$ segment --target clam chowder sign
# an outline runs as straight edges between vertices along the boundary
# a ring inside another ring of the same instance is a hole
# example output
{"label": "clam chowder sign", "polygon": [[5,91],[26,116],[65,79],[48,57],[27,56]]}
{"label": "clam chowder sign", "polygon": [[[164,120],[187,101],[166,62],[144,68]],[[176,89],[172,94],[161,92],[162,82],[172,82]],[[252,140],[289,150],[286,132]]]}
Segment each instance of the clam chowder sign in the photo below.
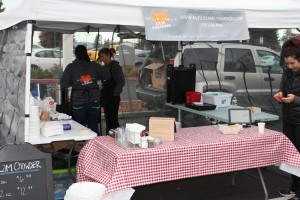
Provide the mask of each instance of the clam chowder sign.
{"label": "clam chowder sign", "polygon": [[146,36],[147,40],[172,41],[215,41],[244,40],[249,39],[249,35],[245,12],[243,11],[221,11],[201,10],[179,9],[157,8],[143,8]]}

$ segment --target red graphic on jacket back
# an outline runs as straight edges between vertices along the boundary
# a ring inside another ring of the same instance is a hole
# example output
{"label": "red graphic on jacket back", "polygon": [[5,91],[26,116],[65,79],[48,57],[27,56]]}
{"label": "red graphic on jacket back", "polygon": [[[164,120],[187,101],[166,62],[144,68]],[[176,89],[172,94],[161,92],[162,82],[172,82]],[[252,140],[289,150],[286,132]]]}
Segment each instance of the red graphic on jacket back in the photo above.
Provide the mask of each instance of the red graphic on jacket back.
{"label": "red graphic on jacket back", "polygon": [[83,75],[80,77],[80,81],[81,81],[83,85],[88,84],[92,82],[92,78],[91,75]]}

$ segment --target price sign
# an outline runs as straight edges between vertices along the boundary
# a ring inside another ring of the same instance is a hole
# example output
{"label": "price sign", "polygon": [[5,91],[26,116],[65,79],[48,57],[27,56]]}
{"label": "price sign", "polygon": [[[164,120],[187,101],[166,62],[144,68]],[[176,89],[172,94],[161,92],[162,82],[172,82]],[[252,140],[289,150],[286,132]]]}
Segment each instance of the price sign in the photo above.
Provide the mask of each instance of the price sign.
{"label": "price sign", "polygon": [[26,143],[19,145],[11,145],[13,144],[6,145],[0,149],[0,200],[31,200],[35,199],[44,200],[53,200],[52,168],[51,159],[51,155],[40,151],[31,145]]}

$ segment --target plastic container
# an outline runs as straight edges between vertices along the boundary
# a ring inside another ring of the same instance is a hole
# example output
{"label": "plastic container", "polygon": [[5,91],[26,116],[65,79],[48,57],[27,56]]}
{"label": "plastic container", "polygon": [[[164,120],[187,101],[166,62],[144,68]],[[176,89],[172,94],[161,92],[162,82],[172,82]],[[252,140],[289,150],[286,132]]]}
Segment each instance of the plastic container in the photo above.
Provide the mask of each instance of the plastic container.
{"label": "plastic container", "polygon": [[132,135],[133,133],[127,130],[123,127],[118,127],[120,128],[115,129],[115,138],[116,144],[120,147],[124,149],[134,148],[136,146],[130,141],[134,140],[134,135]]}
{"label": "plastic container", "polygon": [[219,125],[219,130],[224,134],[238,134],[240,131],[241,130],[243,129],[242,125],[236,124],[234,125]]}
{"label": "plastic container", "polygon": [[[63,169],[61,170],[53,170],[56,172],[61,171],[65,171],[65,173],[53,174],[54,194],[54,199],[57,200],[63,200],[65,196],[67,189],[73,184],[73,180],[70,177],[68,171],[67,173],[67,169]],[[76,172],[73,172],[73,176],[76,176]],[[72,171],[74,171],[73,168]]]}
{"label": "plastic container", "polygon": [[201,100],[201,93],[199,92],[190,92],[192,91],[184,93],[186,94],[186,103],[190,104],[194,102],[200,102]]}
{"label": "plastic container", "polygon": [[203,99],[203,103],[212,104],[217,106],[218,107],[225,107],[230,106],[231,102],[231,99],[233,95],[231,93],[219,92],[207,92],[202,94]]}
{"label": "plastic container", "polygon": [[150,140],[148,137],[148,147],[150,148],[154,148],[155,146],[154,138],[151,137]]}
{"label": "plastic container", "polygon": [[67,188],[63,186],[65,185],[62,184],[55,184],[54,189],[54,196],[55,200],[59,200],[64,199],[64,198]]}

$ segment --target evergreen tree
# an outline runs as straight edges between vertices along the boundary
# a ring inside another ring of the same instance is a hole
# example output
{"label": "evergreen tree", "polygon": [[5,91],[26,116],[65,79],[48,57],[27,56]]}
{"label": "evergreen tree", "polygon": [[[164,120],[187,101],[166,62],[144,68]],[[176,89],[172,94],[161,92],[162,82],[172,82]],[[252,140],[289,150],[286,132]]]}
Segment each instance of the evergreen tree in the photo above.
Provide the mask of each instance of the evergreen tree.
{"label": "evergreen tree", "polygon": [[281,42],[283,43],[292,37],[292,30],[290,29],[286,29],[284,32],[284,33],[280,39]]}
{"label": "evergreen tree", "polygon": [[110,39],[108,39],[104,40],[103,48],[104,47],[105,47],[109,48],[111,44]]}
{"label": "evergreen tree", "polygon": [[53,32],[41,32],[39,36],[41,46],[42,46],[46,48],[54,48],[61,47],[62,45],[62,35],[61,33]]}
{"label": "evergreen tree", "polygon": [[102,35],[101,34],[97,34],[95,37],[94,42],[94,49],[95,49],[99,50],[101,48],[102,44]]}
{"label": "evergreen tree", "polygon": [[260,44],[264,46],[272,49],[276,51],[278,51],[280,50],[280,46],[278,38],[278,34],[277,29],[249,29],[250,37],[250,43],[253,44]]}

